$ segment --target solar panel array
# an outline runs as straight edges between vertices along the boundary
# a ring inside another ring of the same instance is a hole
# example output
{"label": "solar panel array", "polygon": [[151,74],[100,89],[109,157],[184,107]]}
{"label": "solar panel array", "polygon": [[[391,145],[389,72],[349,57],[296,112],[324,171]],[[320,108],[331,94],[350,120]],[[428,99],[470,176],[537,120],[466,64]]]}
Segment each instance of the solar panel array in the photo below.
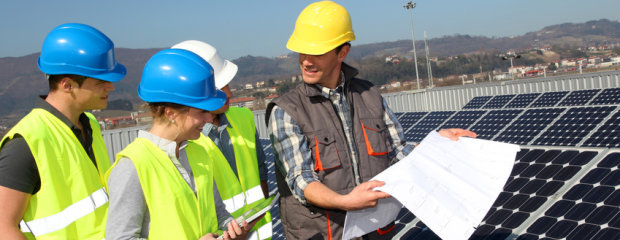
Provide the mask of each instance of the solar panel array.
{"label": "solar panel array", "polygon": [[586,105],[592,98],[594,96],[599,92],[600,92],[600,89],[593,89],[589,90],[572,91],[563,101],[559,103],[559,106],[575,106]]}
{"label": "solar panel array", "polygon": [[543,94],[533,103],[528,107],[549,107],[554,106],[569,92],[565,91],[561,91],[563,92],[548,92]]}
{"label": "solar panel array", "polygon": [[492,97],[493,96],[478,96],[480,97],[475,97],[468,103],[462,108],[464,109],[476,109],[480,108],[488,102]]}
{"label": "solar panel array", "polygon": [[485,104],[482,108],[488,108],[493,109],[502,108],[516,95],[497,95],[499,96],[495,96]]}
{"label": "solar panel array", "polygon": [[607,106],[601,107],[587,107],[571,108],[564,114],[555,121],[553,125],[548,128],[533,144],[534,145],[572,146],[576,146],[606,117],[615,109],[615,107]]}
{"label": "solar panel array", "polygon": [[607,88],[609,89],[605,89],[592,101],[591,105],[597,105],[620,104],[620,88]]}
{"label": "solar panel array", "polygon": [[591,147],[597,147],[620,148],[620,112],[617,112],[599,127],[585,142],[582,146]]}
{"label": "solar panel array", "polygon": [[431,112],[419,121],[413,126],[407,129],[404,133],[405,137],[408,142],[417,142],[421,141],[424,136],[429,132],[437,128],[447,119],[455,112],[453,111],[440,111],[436,112]]}
{"label": "solar panel array", "polygon": [[[523,149],[518,153],[513,170],[502,192],[470,239],[480,240],[507,239],[529,240],[534,239],[620,239],[620,148],[620,88],[571,91],[475,97],[459,111],[414,112],[394,113],[402,124],[407,142],[419,142],[430,131],[445,128],[465,128],[476,132],[480,138],[519,144]],[[409,211],[404,207],[398,215],[395,229],[398,233],[396,239],[440,239]],[[263,144],[268,155],[269,183],[272,194],[276,191],[273,159],[273,153],[267,140]],[[279,208],[272,211],[274,226],[274,239],[284,239],[279,218]]]}
{"label": "solar panel array", "polygon": [[518,95],[511,101],[504,107],[506,108],[524,108],[530,105],[534,100],[540,96],[540,93],[530,93],[528,94],[520,94]]}

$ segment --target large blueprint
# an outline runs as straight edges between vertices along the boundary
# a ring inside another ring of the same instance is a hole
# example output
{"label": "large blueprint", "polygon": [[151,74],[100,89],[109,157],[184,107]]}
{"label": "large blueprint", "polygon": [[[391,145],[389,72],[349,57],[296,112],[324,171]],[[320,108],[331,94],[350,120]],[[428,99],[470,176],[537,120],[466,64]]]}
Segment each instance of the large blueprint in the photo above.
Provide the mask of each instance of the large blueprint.
{"label": "large blueprint", "polygon": [[405,158],[379,174],[373,179],[383,181],[385,185],[375,189],[391,194],[393,198],[379,200],[378,206],[374,208],[348,212],[346,218],[343,239],[348,239],[365,234],[387,224],[395,219],[402,205],[410,211],[435,233],[444,240],[453,240],[468,239],[482,220],[503,188],[505,183],[510,175],[519,146],[517,145],[470,138],[461,138],[456,142],[443,137],[434,131],[427,135],[419,145]]}

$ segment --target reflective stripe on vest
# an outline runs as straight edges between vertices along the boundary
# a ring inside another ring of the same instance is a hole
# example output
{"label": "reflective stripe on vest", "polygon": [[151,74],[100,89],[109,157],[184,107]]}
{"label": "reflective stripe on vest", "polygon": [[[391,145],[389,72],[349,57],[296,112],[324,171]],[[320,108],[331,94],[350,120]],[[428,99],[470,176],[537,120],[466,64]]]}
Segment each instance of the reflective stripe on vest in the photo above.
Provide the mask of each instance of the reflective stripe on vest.
{"label": "reflective stripe on vest", "polygon": [[[269,222],[260,227],[257,231],[253,231],[247,239],[250,240],[263,240],[272,237],[272,224],[273,223]],[[258,231],[258,236],[260,236],[260,239],[258,239],[257,234]]]}
{"label": "reflective stripe on vest", "polygon": [[225,203],[228,212],[232,213],[240,209],[246,205],[245,203],[252,203],[259,200],[264,199],[264,197],[261,186],[259,185],[252,188],[247,191],[240,193],[230,198],[222,201]]}
{"label": "reflective stripe on vest", "polygon": [[65,227],[86,215],[91,213],[108,202],[108,196],[104,188],[101,188],[93,193],[89,196],[67,207],[58,213],[53,215],[25,222],[23,219],[20,223],[20,225],[22,232],[30,232],[35,236],[43,235],[49,233],[65,228]]}

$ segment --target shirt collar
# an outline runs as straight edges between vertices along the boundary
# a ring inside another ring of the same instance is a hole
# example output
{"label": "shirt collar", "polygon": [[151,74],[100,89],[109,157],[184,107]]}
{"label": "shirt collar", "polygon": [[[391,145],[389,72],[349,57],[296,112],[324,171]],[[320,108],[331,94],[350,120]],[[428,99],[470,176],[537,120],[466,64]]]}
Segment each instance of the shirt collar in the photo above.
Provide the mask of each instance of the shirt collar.
{"label": "shirt collar", "polygon": [[340,76],[342,80],[340,84],[335,88],[337,89],[332,89],[318,85],[317,83],[316,85],[317,87],[321,93],[321,95],[325,97],[326,98],[330,98],[330,96],[341,93],[344,88],[345,82],[346,81],[344,73],[342,70]]}
{"label": "shirt collar", "polygon": [[[147,139],[148,140],[155,144],[158,148],[165,152],[168,156],[172,158],[172,157],[176,158],[176,145],[177,145],[175,141],[162,138],[149,132],[144,130],[140,130],[138,133],[138,137]],[[187,145],[187,141],[183,141],[180,146],[180,150],[185,148]]]}
{"label": "shirt collar", "polygon": [[211,123],[206,123],[204,127],[203,128],[203,134],[207,136],[209,135],[209,133],[215,129],[216,129],[220,132],[227,128],[228,127],[232,128],[234,126],[232,125],[231,125],[227,119],[226,115],[223,113],[218,115],[219,126],[217,126]]}
{"label": "shirt collar", "polygon": [[[60,120],[72,129],[80,129],[75,125],[64,115],[57,109],[49,103],[45,101],[46,95],[40,95],[35,101],[35,108],[39,108],[44,110],[50,113],[54,116]],[[90,128],[89,120],[87,116],[83,113],[81,113],[78,120],[80,121],[85,128]]]}

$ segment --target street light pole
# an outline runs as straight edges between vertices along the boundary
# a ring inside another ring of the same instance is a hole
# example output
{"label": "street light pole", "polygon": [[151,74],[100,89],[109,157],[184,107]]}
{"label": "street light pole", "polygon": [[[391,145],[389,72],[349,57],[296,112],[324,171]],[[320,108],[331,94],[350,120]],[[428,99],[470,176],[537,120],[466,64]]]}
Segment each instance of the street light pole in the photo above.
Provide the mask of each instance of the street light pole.
{"label": "street light pole", "polygon": [[507,56],[503,56],[502,59],[505,60],[510,60],[511,67],[509,71],[511,73],[511,77],[513,81],[514,79],[514,72],[513,59],[522,57],[520,56],[522,55],[514,54],[514,53]]}
{"label": "street light pole", "polygon": [[413,16],[412,12],[414,7],[415,9],[416,4],[411,1],[409,1],[406,5],[402,6],[406,9],[410,11],[410,22],[412,35],[413,51],[414,57],[413,62],[414,60],[416,74],[417,84],[417,89],[420,89],[420,83],[418,70],[417,59],[416,50],[414,32],[413,20]]}

